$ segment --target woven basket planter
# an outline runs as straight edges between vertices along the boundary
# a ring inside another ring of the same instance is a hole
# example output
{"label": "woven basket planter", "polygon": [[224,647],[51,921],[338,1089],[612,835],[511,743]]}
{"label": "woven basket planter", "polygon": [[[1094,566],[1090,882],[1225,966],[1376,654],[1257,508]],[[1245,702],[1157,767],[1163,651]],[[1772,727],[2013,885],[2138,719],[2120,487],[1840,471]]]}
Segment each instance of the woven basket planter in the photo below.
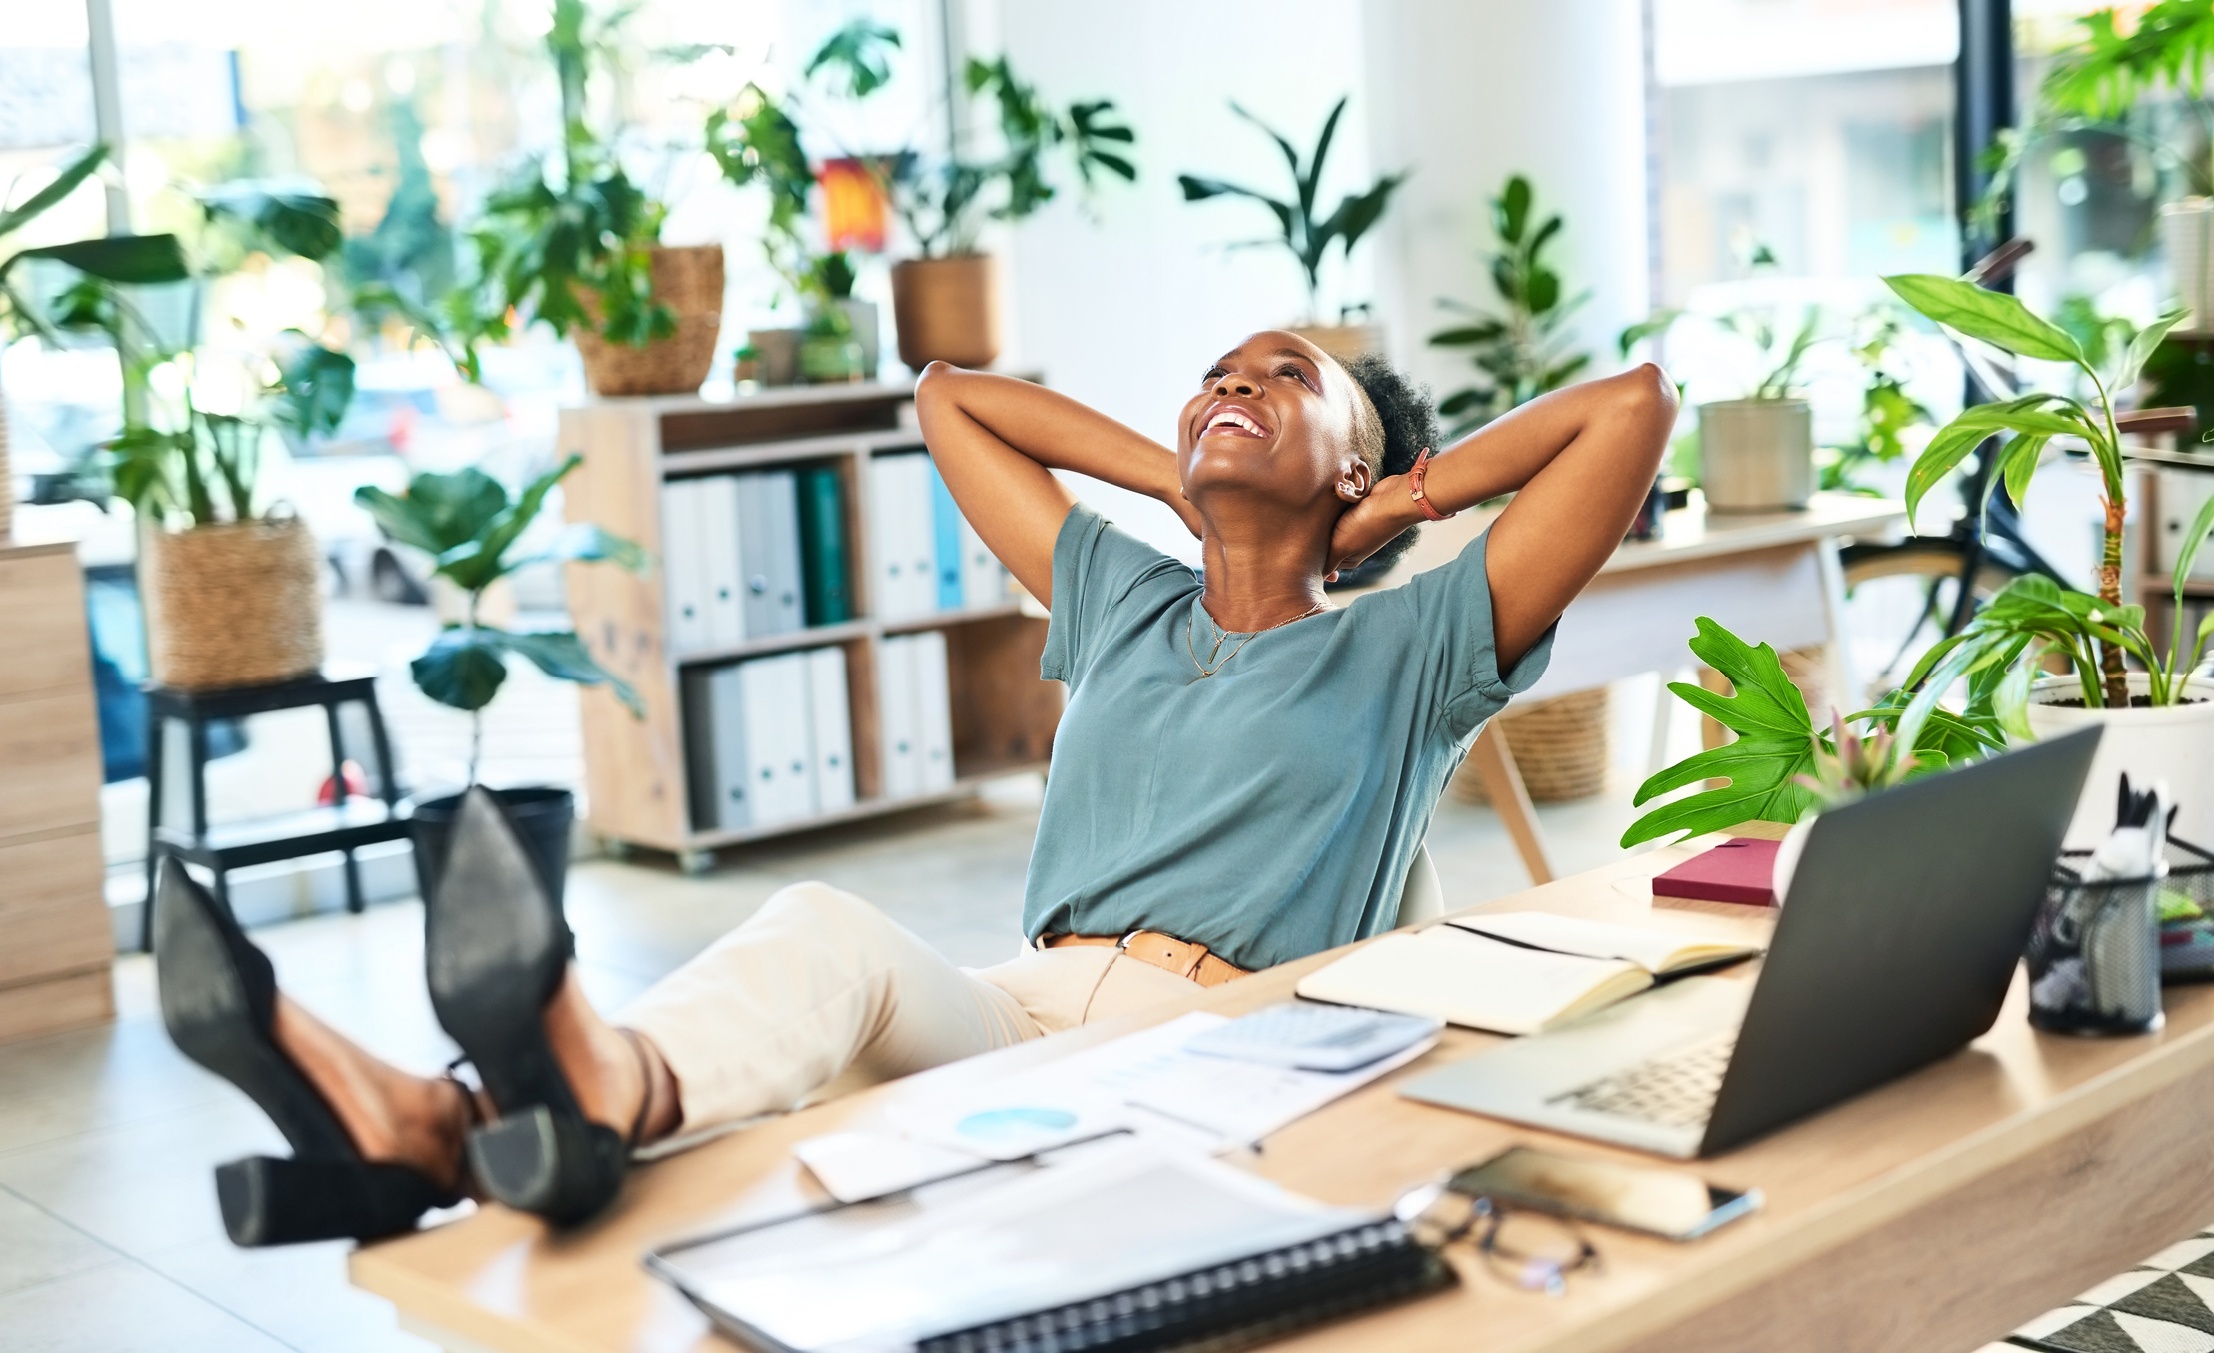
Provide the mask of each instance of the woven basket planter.
{"label": "woven basket planter", "polygon": [[148,633],[151,676],[156,684],[194,690],[269,683],[309,675],[323,664],[321,563],[314,537],[303,522],[291,518],[205,526],[179,532],[143,531],[140,576]]}
{"label": "woven basket planter", "polygon": [[654,300],[674,311],[676,327],[671,335],[640,347],[604,341],[597,332],[581,327],[573,331],[590,390],[601,397],[693,393],[704,383],[713,365],[719,333],[724,292],[724,258],[720,244],[682,247],[655,247],[651,253],[651,275]]}
{"label": "woven basket planter", "polygon": [[[1602,687],[1525,704],[1517,704],[1495,717],[1532,801],[1542,803],[1571,801],[1592,797],[1604,789],[1608,762],[1608,690]],[[1473,764],[1464,762],[1449,782],[1449,792],[1462,801],[1481,804],[1490,802]]]}

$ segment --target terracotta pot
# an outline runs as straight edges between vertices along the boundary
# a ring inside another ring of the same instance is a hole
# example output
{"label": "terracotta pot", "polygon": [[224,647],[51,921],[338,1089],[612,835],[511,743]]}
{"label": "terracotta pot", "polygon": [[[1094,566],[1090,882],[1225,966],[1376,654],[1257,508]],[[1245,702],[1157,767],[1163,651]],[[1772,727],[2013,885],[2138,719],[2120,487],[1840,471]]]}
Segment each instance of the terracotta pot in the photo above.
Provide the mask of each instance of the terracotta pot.
{"label": "terracotta pot", "polygon": [[1710,511],[1792,511],[1806,506],[1814,487],[1810,406],[1802,399],[1753,400],[1711,402],[1699,406],[1700,484]]}
{"label": "terracotta pot", "polygon": [[934,359],[965,367],[986,367],[998,357],[1000,349],[996,263],[990,255],[969,255],[940,259],[912,259],[896,264],[892,273],[893,303],[899,355],[903,363],[918,372]]}
{"label": "terracotta pot", "polygon": [[323,662],[321,559],[314,537],[301,520],[289,518],[203,526],[175,533],[152,528],[142,532],[140,580],[148,634],[150,672],[155,684],[194,690],[271,683],[313,674]]}
{"label": "terracotta pot", "polygon": [[1342,363],[1365,355],[1381,353],[1383,348],[1382,329],[1372,324],[1354,325],[1294,326],[1287,331],[1307,340]]}
{"label": "terracotta pot", "polygon": [[719,333],[724,286],[724,264],[721,244],[653,248],[650,263],[654,299],[674,311],[676,326],[673,334],[640,347],[606,341],[595,331],[579,327],[571,332],[583,360],[587,386],[600,397],[696,393],[713,366]]}
{"label": "terracotta pot", "polygon": [[[2074,675],[2036,679],[2025,714],[2031,730],[2043,740],[2096,724],[2104,728],[2066,837],[2067,849],[2094,849],[2114,827],[2119,777],[2126,771],[2134,787],[2145,788],[2164,779],[2178,809],[2171,833],[2196,845],[2214,844],[2214,680],[2194,676],[2185,683],[2185,703],[2160,708],[2092,709],[2058,703],[2081,698],[2081,684]],[[2147,695],[2150,681],[2142,672],[2128,676],[2133,696]]]}

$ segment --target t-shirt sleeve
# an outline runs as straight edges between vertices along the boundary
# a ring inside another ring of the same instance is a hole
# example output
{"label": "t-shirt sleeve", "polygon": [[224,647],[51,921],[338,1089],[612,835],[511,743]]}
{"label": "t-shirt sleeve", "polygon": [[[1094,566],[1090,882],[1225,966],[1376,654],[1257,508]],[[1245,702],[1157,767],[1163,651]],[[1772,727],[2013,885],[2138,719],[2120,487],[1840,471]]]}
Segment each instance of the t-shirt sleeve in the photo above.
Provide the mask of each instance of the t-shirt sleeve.
{"label": "t-shirt sleeve", "polygon": [[1470,543],[1454,561],[1416,576],[1403,588],[1413,606],[1420,643],[1428,646],[1441,662],[1444,679],[1442,714],[1447,728],[1456,740],[1466,739],[1517,695],[1532,687],[1546,671],[1558,623],[1550,626],[1508,672],[1499,671],[1495,641],[1491,587],[1486,567],[1487,532]]}
{"label": "t-shirt sleeve", "polygon": [[1077,685],[1103,650],[1115,628],[1116,612],[1136,588],[1154,578],[1173,578],[1188,587],[1192,571],[1180,562],[1122,532],[1090,508],[1078,503],[1068,513],[1057,539],[1054,554],[1049,628],[1040,668],[1042,678]]}

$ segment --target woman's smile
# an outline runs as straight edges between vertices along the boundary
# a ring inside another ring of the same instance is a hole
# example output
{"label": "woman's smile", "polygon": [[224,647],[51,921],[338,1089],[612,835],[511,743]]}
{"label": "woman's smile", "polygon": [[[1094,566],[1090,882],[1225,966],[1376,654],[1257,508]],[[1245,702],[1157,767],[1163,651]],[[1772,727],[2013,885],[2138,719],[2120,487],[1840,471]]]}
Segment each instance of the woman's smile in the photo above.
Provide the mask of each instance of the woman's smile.
{"label": "woman's smile", "polygon": [[1199,436],[1227,435],[1257,438],[1265,438],[1271,434],[1271,430],[1256,411],[1249,405],[1229,400],[1219,400],[1208,407]]}

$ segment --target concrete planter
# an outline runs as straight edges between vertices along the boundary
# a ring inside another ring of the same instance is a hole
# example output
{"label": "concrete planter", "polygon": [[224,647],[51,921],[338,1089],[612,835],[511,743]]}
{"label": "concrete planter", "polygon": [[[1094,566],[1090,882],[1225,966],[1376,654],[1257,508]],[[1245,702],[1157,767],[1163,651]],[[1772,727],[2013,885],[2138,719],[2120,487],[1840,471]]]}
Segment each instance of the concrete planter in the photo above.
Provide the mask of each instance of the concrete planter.
{"label": "concrete planter", "polygon": [[1803,399],[1720,401],[1699,405],[1700,482],[1709,510],[1724,512],[1751,512],[1795,510],[1806,506],[1815,484],[1810,407]]}

